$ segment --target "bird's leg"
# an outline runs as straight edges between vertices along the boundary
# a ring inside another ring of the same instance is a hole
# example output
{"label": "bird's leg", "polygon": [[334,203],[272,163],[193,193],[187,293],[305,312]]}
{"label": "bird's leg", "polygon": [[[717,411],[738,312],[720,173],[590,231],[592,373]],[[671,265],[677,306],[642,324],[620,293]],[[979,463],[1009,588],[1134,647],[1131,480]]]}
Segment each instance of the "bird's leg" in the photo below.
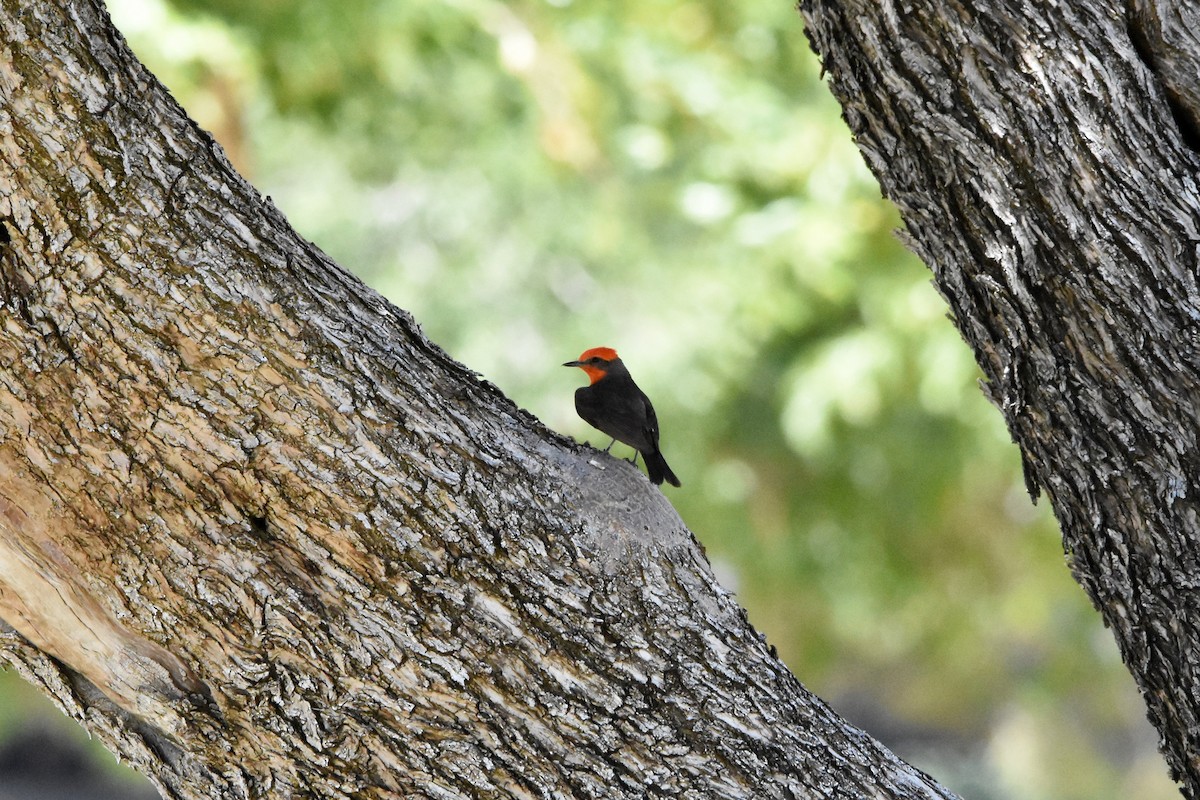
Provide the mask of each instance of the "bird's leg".
{"label": "bird's leg", "polygon": [[[614,437],[604,451],[605,454],[609,454],[612,448],[615,444],[616,440]],[[634,455],[632,459],[628,459],[629,463],[637,465],[637,461],[638,451],[634,449]]]}

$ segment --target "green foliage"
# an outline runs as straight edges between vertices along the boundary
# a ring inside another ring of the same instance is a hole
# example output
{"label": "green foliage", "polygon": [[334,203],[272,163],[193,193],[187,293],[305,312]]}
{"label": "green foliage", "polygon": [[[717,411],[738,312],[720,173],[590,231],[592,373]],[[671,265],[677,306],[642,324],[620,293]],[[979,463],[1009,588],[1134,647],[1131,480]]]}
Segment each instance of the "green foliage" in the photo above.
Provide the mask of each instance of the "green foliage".
{"label": "green foliage", "polygon": [[1025,498],[1016,449],[976,386],[978,372],[921,266],[896,242],[897,215],[879,196],[826,89],[791,2],[700,3],[683,0],[561,0],[412,2],[296,0],[113,0],[113,15],[142,57],[300,231],[420,320],[429,336],[555,428],[600,441],[574,414],[570,397],[581,376],[556,366],[594,344],[616,346],[659,410],[665,451],[685,487],[668,493],[761,628],[806,685],[829,699],[866,698],[862,724],[891,719],[903,731],[936,731],[959,747],[909,748],[909,755],[981,798],[1173,796],[1142,721],[1144,712],[1100,622],[1068,575],[1050,516]]}

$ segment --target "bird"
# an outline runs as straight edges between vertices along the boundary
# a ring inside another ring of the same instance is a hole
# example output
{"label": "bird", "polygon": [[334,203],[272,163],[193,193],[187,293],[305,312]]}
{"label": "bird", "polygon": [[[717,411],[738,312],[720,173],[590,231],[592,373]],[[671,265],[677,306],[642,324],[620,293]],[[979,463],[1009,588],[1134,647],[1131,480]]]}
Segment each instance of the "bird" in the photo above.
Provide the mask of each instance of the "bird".
{"label": "bird", "polygon": [[566,362],[562,366],[581,368],[587,375],[591,383],[575,391],[575,406],[580,417],[597,429],[613,438],[605,452],[609,451],[617,440],[628,445],[643,456],[650,481],[658,486],[665,480],[676,488],[682,485],[667,463],[659,448],[659,427],[657,417],[650,400],[637,385],[615,350],[609,347],[596,347],[584,351],[577,360]]}

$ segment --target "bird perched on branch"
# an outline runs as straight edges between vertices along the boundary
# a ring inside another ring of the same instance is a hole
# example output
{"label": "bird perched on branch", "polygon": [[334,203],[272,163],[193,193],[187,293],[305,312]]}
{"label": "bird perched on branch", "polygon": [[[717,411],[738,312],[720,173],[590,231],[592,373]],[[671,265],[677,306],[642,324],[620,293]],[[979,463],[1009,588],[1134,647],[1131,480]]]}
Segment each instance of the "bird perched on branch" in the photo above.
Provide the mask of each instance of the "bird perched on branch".
{"label": "bird perched on branch", "polygon": [[664,480],[679,488],[680,482],[668,465],[659,449],[659,430],[657,418],[651,402],[636,384],[615,350],[607,347],[598,347],[584,351],[578,360],[567,362],[562,366],[579,367],[589,376],[590,385],[575,390],[575,405],[579,416],[594,427],[613,438],[605,452],[609,451],[616,440],[633,448],[643,456],[651,482],[659,486]]}

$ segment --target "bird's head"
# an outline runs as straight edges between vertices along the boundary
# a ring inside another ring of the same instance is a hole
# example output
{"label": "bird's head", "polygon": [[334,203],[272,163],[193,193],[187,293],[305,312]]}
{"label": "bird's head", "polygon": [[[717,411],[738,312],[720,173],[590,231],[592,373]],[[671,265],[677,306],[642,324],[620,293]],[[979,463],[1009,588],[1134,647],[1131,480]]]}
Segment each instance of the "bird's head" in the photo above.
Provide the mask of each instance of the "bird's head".
{"label": "bird's head", "polygon": [[564,363],[563,366],[572,367],[578,367],[586,373],[593,384],[607,375],[612,364],[619,361],[619,356],[614,349],[607,347],[598,347],[585,350],[577,360]]}

